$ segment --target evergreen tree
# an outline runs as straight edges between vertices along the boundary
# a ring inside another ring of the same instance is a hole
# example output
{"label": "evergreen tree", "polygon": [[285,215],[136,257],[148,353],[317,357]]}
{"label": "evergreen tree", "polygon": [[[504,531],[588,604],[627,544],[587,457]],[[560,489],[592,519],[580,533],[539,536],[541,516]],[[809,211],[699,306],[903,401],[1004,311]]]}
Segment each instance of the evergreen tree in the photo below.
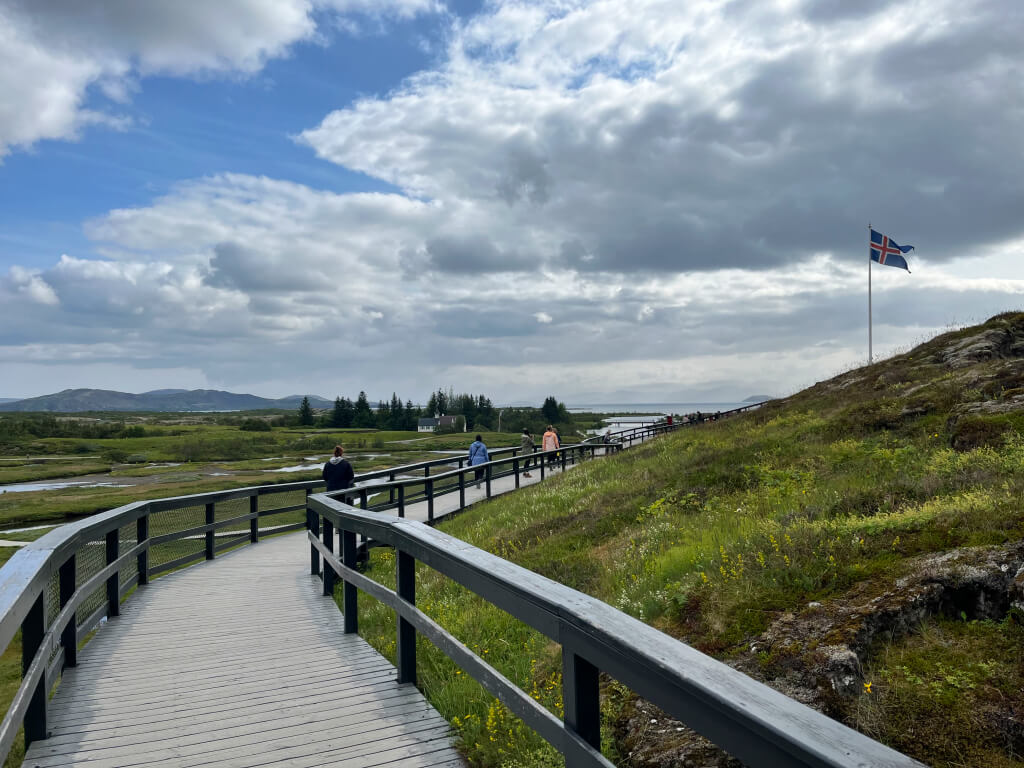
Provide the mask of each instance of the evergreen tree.
{"label": "evergreen tree", "polygon": [[397,397],[397,394],[393,392],[390,405],[390,415],[389,428],[393,430],[399,430],[403,429],[405,418],[401,399]]}
{"label": "evergreen tree", "polygon": [[354,407],[353,426],[357,427],[366,428],[375,426],[375,417],[369,405],[365,391],[360,391]]}
{"label": "evergreen tree", "polygon": [[436,393],[432,392],[429,398],[424,411],[425,416],[430,417],[436,417],[438,409]]}
{"label": "evergreen tree", "polygon": [[344,406],[341,396],[335,398],[333,410],[330,417],[330,426],[335,427],[342,427],[344,419]]}
{"label": "evergreen tree", "polygon": [[338,416],[338,421],[334,426],[341,428],[349,428],[352,426],[354,417],[354,406],[351,400],[343,397],[340,400],[340,411],[336,408],[335,412]]}
{"label": "evergreen tree", "polygon": [[550,396],[545,399],[541,409],[542,415],[548,424],[556,424],[559,420],[559,412],[558,403],[555,397]]}
{"label": "evergreen tree", "polygon": [[420,415],[420,410],[414,406],[411,400],[407,400],[404,412],[404,419],[402,427],[404,430],[415,431],[418,427],[418,419]]}
{"label": "evergreen tree", "polygon": [[376,417],[377,426],[381,429],[387,429],[390,427],[391,417],[391,413],[389,404],[383,401],[379,401]]}
{"label": "evergreen tree", "polygon": [[313,424],[314,420],[313,410],[312,409],[308,397],[304,397],[299,408],[299,424],[307,426]]}

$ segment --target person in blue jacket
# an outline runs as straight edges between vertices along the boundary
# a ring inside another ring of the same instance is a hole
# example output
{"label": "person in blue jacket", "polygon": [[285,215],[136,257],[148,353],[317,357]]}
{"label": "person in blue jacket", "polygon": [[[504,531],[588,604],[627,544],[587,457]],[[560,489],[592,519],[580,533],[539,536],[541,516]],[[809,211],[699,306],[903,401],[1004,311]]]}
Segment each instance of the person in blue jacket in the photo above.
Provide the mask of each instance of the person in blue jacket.
{"label": "person in blue jacket", "polygon": [[[486,445],[483,443],[481,434],[476,434],[474,442],[470,445],[469,452],[469,463],[473,466],[483,464],[490,461]],[[485,469],[477,469],[475,472],[476,488],[482,487],[480,481],[484,477]]]}
{"label": "person in blue jacket", "polygon": [[342,446],[338,445],[334,447],[334,455],[323,467],[322,476],[327,485],[327,492],[350,488],[354,477],[354,470],[349,462],[343,458],[344,450]]}

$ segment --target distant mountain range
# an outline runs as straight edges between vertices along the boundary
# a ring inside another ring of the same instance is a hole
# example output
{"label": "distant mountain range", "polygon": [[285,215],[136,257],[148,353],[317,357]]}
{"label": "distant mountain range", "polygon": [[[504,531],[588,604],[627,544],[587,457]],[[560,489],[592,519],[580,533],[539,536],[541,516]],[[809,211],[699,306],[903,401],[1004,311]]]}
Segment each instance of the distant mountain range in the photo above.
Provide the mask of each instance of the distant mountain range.
{"label": "distant mountain range", "polygon": [[[300,406],[303,395],[296,395],[275,399],[270,399],[248,394],[241,394],[217,390],[198,390],[164,389],[137,394],[95,389],[69,389],[57,393],[18,400],[0,399],[0,411],[35,412],[129,411],[184,412],[257,410],[264,409],[292,409]],[[326,408],[333,406],[333,401],[314,395],[307,395],[313,408]]]}
{"label": "distant mountain range", "polygon": [[754,395],[744,399],[742,402],[749,403],[756,403],[765,402],[774,399],[772,396],[762,395]]}

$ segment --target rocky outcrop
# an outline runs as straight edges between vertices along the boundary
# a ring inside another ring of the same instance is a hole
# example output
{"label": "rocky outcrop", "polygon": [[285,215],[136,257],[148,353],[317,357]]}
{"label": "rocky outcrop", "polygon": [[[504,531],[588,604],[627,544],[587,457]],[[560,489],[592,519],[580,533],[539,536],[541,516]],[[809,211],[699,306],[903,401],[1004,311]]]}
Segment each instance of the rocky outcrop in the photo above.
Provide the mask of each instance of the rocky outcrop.
{"label": "rocky outcrop", "polygon": [[1019,328],[1010,325],[1002,327],[989,328],[942,349],[939,354],[942,363],[952,368],[960,368],[991,360],[1024,357],[1024,341]]}
{"label": "rocky outcrop", "polygon": [[[823,604],[813,604],[799,613],[786,613],[776,620],[750,650],[766,653],[770,662],[760,675],[781,675],[791,681],[795,671],[808,691],[801,698],[820,709],[834,713],[834,696],[848,696],[860,692],[862,682],[861,667],[877,639],[895,639],[911,633],[930,616],[960,617],[968,620],[1001,619],[1006,615],[1018,591],[1024,589],[1019,573],[1024,566],[1024,541],[1001,547],[967,548],[912,559],[907,562],[907,574],[879,593],[878,584],[867,583],[852,595]],[[744,671],[755,672],[748,661]]]}
{"label": "rocky outcrop", "polygon": [[[843,702],[862,690],[862,668],[877,640],[894,639],[916,631],[923,621],[934,615],[969,619],[1002,619],[1012,607],[1024,611],[1024,541],[1009,546],[964,548],[907,560],[906,576],[889,583],[867,582],[842,599],[811,603],[801,611],[781,614],[752,645],[729,664],[796,700],[833,716],[841,714]],[[618,740],[628,754],[629,765],[639,768],[733,768],[740,764],[702,737],[642,699],[627,705],[618,724]]]}

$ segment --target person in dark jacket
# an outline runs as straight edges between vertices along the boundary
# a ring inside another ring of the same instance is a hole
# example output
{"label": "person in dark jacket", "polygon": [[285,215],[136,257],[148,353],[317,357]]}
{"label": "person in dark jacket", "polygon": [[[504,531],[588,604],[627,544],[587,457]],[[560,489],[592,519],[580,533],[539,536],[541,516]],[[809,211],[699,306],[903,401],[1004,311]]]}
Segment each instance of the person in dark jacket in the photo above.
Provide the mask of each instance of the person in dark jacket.
{"label": "person in dark jacket", "polygon": [[323,467],[322,476],[326,483],[328,492],[350,488],[354,477],[354,471],[350,463],[343,458],[344,450],[342,446],[338,445],[334,449],[334,455]]}
{"label": "person in dark jacket", "polygon": [[530,464],[530,460],[529,456],[535,451],[534,442],[532,436],[527,428],[524,427],[521,438],[520,452],[525,458],[523,463],[524,477],[531,478],[532,476],[529,472]]}
{"label": "person in dark jacket", "polygon": [[[483,464],[490,461],[488,452],[480,434],[477,434],[475,440],[471,445],[469,449],[469,462],[471,466]],[[485,476],[485,469],[476,469],[475,474],[476,488],[480,488],[480,481]]]}

